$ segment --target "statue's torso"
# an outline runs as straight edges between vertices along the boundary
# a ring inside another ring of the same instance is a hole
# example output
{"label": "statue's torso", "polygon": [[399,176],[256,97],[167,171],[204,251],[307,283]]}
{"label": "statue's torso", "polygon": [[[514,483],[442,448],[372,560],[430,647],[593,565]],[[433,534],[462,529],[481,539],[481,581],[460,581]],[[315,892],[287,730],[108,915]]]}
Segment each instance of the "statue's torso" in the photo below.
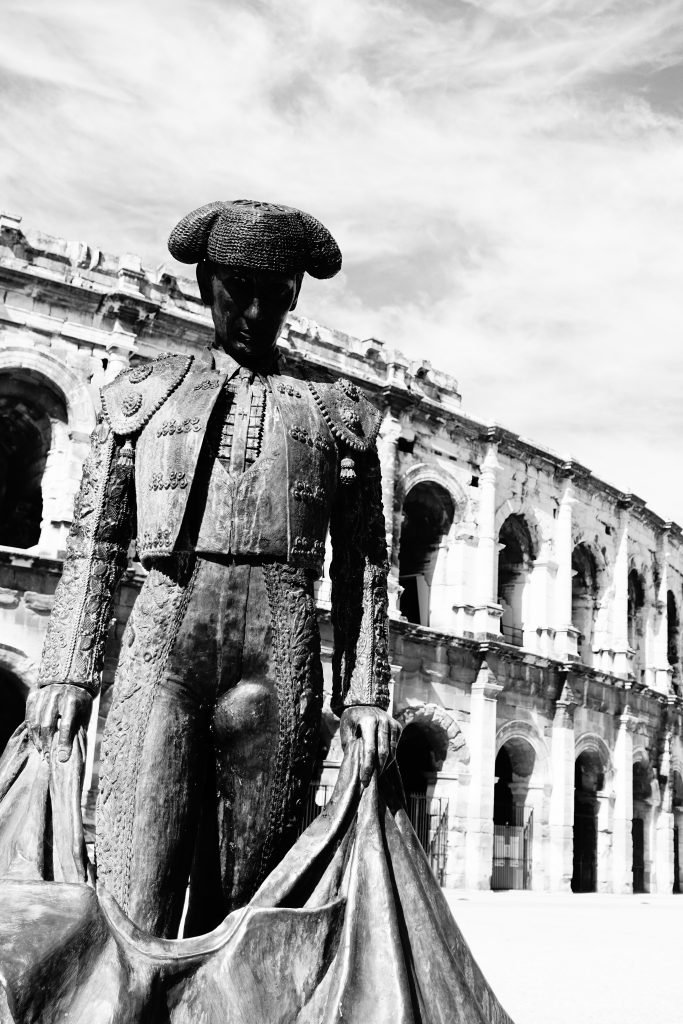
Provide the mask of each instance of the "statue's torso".
{"label": "statue's torso", "polygon": [[318,569],[323,561],[325,539],[336,478],[336,450],[330,432],[304,380],[278,374],[248,381],[226,371],[193,365],[182,382],[143,427],[136,449],[136,484],[139,551],[145,561],[174,550],[192,549],[205,554],[231,555],[236,558],[281,559]]}

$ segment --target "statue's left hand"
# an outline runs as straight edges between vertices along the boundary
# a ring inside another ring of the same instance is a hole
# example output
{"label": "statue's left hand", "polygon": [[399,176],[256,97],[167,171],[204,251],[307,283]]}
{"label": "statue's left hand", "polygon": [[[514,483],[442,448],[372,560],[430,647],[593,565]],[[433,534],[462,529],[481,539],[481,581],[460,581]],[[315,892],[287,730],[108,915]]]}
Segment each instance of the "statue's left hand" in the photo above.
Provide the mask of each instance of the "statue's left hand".
{"label": "statue's left hand", "polygon": [[360,739],[362,744],[360,775],[361,785],[367,786],[376,767],[381,771],[395,759],[397,746],[401,730],[401,726],[384,711],[374,706],[357,705],[349,707],[343,712],[340,722],[340,737],[344,752],[352,739]]}

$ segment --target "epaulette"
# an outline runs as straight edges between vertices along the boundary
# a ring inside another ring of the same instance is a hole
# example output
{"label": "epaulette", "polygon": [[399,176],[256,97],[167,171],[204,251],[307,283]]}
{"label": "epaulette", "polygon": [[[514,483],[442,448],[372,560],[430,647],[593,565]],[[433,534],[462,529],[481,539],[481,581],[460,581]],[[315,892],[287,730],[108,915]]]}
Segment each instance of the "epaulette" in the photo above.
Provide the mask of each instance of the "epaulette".
{"label": "epaulette", "polygon": [[192,362],[192,356],[168,354],[123,371],[111,382],[101,389],[103,412],[115,435],[126,436],[139,431],[179,385],[186,375]]}
{"label": "epaulette", "polygon": [[328,426],[336,439],[356,453],[369,450],[375,443],[381,423],[381,413],[367,398],[359,387],[346,378],[340,378],[332,384],[308,381],[308,385],[319,408]]}

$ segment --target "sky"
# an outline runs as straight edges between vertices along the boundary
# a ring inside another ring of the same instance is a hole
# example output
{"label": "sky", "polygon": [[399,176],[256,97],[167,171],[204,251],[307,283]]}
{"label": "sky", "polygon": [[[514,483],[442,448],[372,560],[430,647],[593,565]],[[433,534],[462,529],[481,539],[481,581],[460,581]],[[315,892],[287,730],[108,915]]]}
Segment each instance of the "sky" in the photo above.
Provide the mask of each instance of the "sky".
{"label": "sky", "polygon": [[22,217],[25,228],[85,241],[109,252],[137,252],[149,269],[168,261],[166,239],[173,224],[190,209],[217,199],[254,198],[299,206],[321,219],[338,238],[345,268],[333,281],[306,280],[297,312],[360,338],[375,337],[458,378],[465,411],[578,460],[603,479],[639,495],[659,514],[683,524],[683,0],[287,0],[0,0],[0,209]]}

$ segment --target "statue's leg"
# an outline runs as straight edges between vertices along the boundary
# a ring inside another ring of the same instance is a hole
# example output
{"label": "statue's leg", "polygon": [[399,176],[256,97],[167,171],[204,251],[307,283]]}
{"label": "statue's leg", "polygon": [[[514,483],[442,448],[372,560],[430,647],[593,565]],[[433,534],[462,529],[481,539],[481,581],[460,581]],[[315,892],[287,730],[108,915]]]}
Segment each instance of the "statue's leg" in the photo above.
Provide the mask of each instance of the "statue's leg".
{"label": "statue's leg", "polygon": [[197,558],[171,558],[162,569],[154,568],[143,585],[124,634],[112,705],[107,721],[103,743],[102,771],[98,804],[96,850],[98,878],[137,925],[156,935],[175,937],[180,922],[192,857],[207,762],[211,761],[210,719],[216,693],[221,596],[221,566]]}
{"label": "statue's leg", "polygon": [[[319,637],[311,574],[279,563],[259,567],[235,566],[245,600],[243,624],[232,622],[223,646],[222,669],[213,727],[216,756],[214,791],[219,795],[216,819],[205,822],[206,831],[218,840],[218,864],[224,897],[221,915],[245,904],[292,843],[317,755],[322,701],[322,675]],[[186,935],[208,930],[219,922],[216,900],[210,908],[204,900],[204,912],[191,913]],[[209,879],[215,872],[200,852],[196,875]],[[200,849],[209,850],[212,843],[204,842]]]}

